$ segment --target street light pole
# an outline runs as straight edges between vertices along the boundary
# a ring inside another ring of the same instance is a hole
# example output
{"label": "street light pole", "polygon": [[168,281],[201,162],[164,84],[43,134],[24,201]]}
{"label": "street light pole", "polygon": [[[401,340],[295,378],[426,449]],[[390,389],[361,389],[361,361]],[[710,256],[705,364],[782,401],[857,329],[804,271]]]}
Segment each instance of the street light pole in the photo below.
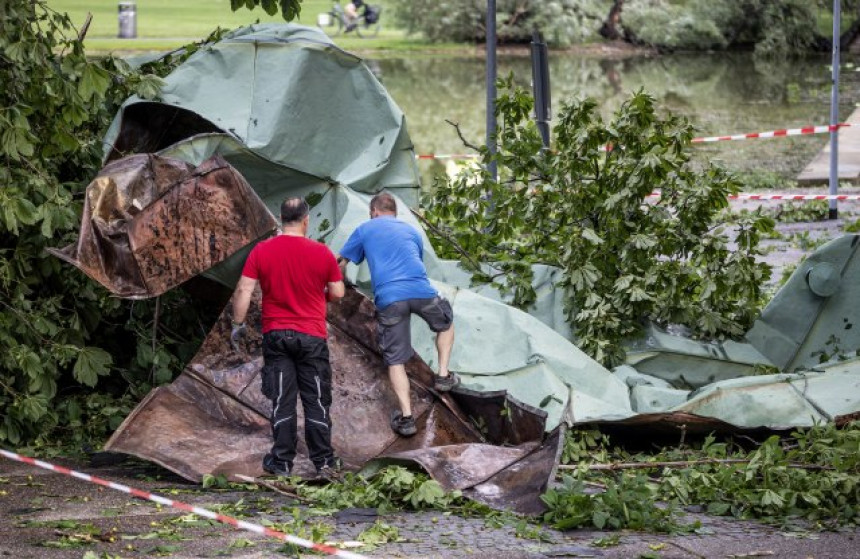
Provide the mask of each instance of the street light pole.
{"label": "street light pole", "polygon": [[[496,154],[496,129],[497,125],[495,114],[496,84],[497,67],[496,56],[496,0],[488,0],[487,5],[486,28],[486,86],[487,92],[486,115],[486,145],[491,156]],[[493,160],[490,164],[490,171],[493,179],[497,180],[497,163]]]}
{"label": "street light pole", "polygon": [[[838,124],[839,112],[838,104],[839,100],[840,49],[841,21],[841,9],[840,0],[834,0],[833,9],[832,54],[832,78],[830,123],[831,127],[830,138],[830,162],[829,185],[829,194],[836,196],[838,189],[838,137],[839,129],[834,127]],[[832,198],[829,202],[829,219],[837,219],[838,215],[837,201]]]}

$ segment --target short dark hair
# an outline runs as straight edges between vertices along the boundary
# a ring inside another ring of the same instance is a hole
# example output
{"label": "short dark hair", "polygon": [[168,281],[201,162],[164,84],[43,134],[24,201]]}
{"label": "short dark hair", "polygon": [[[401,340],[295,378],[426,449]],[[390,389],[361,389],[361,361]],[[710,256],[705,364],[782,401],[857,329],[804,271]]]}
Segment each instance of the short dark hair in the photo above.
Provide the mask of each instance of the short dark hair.
{"label": "short dark hair", "polygon": [[280,209],[280,215],[282,224],[295,223],[300,222],[304,217],[308,215],[310,209],[308,204],[304,199],[297,197],[291,197],[284,200]]}
{"label": "short dark hair", "polygon": [[388,213],[394,213],[396,216],[397,210],[396,202],[394,198],[390,193],[382,192],[373,197],[370,202],[370,209]]}

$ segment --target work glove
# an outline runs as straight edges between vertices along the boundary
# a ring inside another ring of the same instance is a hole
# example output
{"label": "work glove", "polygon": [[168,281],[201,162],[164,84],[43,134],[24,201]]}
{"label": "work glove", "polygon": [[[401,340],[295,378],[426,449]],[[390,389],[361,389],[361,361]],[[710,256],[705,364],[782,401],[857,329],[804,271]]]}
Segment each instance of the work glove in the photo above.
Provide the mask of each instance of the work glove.
{"label": "work glove", "polygon": [[230,343],[233,350],[237,352],[239,351],[239,347],[238,343],[240,339],[245,337],[247,334],[247,328],[244,322],[242,323],[238,323],[232,322],[232,329],[230,337]]}

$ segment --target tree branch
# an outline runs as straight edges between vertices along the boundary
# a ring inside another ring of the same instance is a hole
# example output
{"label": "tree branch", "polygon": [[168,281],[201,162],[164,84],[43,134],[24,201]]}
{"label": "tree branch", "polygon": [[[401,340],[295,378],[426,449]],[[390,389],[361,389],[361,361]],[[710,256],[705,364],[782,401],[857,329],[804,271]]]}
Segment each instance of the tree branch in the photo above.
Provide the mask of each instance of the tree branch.
{"label": "tree branch", "polygon": [[465,146],[476,151],[476,152],[480,152],[480,148],[472,144],[466,140],[461,131],[459,124],[451,121],[452,120],[445,119],[445,122],[454,127],[460,139]]}
{"label": "tree branch", "polygon": [[273,480],[267,480],[259,478],[254,478],[240,474],[235,476],[240,480],[261,486],[275,492],[292,498],[306,504],[312,504],[312,501],[306,498],[300,496],[296,493],[287,489],[284,484]]}
{"label": "tree branch", "polygon": [[[705,459],[701,460],[677,461],[649,462],[614,463],[592,464],[585,467],[590,471],[612,471],[630,469],[675,468],[683,468],[688,466],[701,465],[738,464],[747,464],[751,462],[751,459]],[[834,470],[833,467],[811,464],[806,464],[791,462],[783,465],[793,468],[812,470]],[[579,469],[581,466],[573,465],[559,465],[557,469],[564,470],[572,470]]]}
{"label": "tree branch", "polygon": [[447,241],[465,258],[474,266],[476,270],[481,270],[481,264],[476,260],[455,240],[434,225],[416,210],[410,208],[410,210],[422,223],[433,231],[437,235],[441,238]]}
{"label": "tree branch", "polygon": [[513,13],[509,19],[505,23],[504,25],[515,26],[520,18],[522,16],[528,13],[528,10],[523,5],[518,3]]}
{"label": "tree branch", "polygon": [[82,43],[87,33],[93,17],[92,13],[88,12],[85,21],[78,34],[77,41]]}

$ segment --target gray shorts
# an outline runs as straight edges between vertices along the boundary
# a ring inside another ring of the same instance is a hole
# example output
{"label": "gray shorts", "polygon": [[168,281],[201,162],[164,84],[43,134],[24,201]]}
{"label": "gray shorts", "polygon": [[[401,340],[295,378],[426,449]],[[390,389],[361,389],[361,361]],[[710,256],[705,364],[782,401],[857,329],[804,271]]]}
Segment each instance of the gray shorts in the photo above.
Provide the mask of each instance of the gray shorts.
{"label": "gray shorts", "polygon": [[433,298],[410,299],[396,302],[376,311],[377,323],[378,342],[386,365],[397,365],[406,363],[414,353],[411,343],[410,319],[412,314],[416,314],[422,318],[434,332],[442,332],[447,330],[451,327],[453,320],[453,313],[450,303],[444,298],[438,296]]}

